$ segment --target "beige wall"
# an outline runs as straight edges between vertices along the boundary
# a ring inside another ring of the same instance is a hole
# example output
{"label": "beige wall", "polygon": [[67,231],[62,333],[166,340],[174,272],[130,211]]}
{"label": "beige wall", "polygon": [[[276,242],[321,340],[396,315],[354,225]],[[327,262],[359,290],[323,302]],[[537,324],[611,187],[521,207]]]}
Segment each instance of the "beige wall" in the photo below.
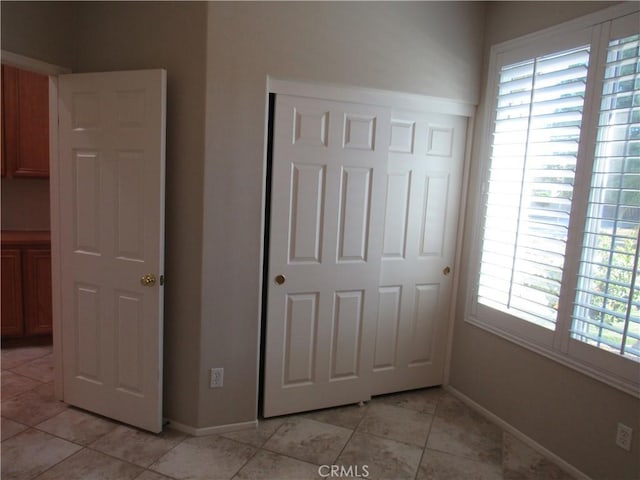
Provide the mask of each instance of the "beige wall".
{"label": "beige wall", "polygon": [[[258,351],[261,257],[264,166],[266,76],[369,87],[446,97],[477,103],[479,96],[484,10],[483,3],[430,2],[420,3],[333,2],[293,3],[212,3],[208,12],[207,103],[204,216],[203,318],[198,426],[217,425],[254,420],[257,407]],[[225,387],[213,390],[208,388],[208,369],[212,367],[225,367]]]}
{"label": "beige wall", "polygon": [[45,179],[26,179],[20,178],[1,179],[1,230],[50,230],[49,199],[49,181]]}
{"label": "beige wall", "polygon": [[[465,322],[463,316],[467,285],[463,282],[458,302],[453,345],[450,381],[451,385],[485,408],[497,415],[542,445],[595,479],[626,479],[640,478],[640,442],[635,438],[632,452],[627,452],[614,445],[616,426],[619,421],[631,426],[636,434],[640,429],[640,401],[602,383],[507,341]],[[485,59],[491,45],[565,21],[613,5],[605,2],[492,2],[487,9]],[[471,240],[467,228],[461,278],[467,278]],[[480,120],[476,126],[476,144],[482,128]],[[471,178],[478,178],[475,161],[472,166]],[[477,118],[482,119],[483,101]],[[472,189],[470,199],[476,198]]]}
{"label": "beige wall", "polygon": [[75,9],[74,2],[27,2],[1,2],[1,49],[44,61],[56,65],[71,68],[75,62],[75,41],[74,30]]}

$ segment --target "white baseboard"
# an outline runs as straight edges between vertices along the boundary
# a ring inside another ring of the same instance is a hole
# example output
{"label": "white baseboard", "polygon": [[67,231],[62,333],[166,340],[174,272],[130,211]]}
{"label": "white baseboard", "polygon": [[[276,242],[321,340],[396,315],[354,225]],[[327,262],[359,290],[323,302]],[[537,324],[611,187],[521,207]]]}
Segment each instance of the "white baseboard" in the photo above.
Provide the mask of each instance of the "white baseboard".
{"label": "white baseboard", "polygon": [[166,424],[170,427],[181,432],[197,437],[202,436],[217,434],[246,429],[256,428],[258,423],[257,420],[232,424],[218,426],[204,427],[195,427],[183,424],[170,419],[165,419]]}
{"label": "white baseboard", "polygon": [[591,480],[591,478],[572,465],[537,442],[510,424],[451,386],[447,385],[444,389],[467,405],[510,434],[530,447],[544,457],[572,476],[579,480]]}

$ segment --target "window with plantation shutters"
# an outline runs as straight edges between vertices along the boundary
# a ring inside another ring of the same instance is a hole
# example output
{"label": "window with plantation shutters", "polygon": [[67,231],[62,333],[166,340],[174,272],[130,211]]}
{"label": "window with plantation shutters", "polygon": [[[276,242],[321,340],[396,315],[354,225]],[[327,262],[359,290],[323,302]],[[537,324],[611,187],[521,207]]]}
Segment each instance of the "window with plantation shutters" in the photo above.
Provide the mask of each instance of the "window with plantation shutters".
{"label": "window with plantation shutters", "polygon": [[579,142],[589,58],[589,45],[505,66],[500,71],[497,104],[492,140],[478,296],[479,302],[508,312],[522,319],[552,330],[556,322]]}
{"label": "window with plantation shutters", "polygon": [[611,41],[608,47],[591,186],[571,332],[573,338],[605,350],[640,360],[640,285],[638,257],[640,226],[640,73],[639,34]]}
{"label": "window with plantation shutters", "polygon": [[640,29],[640,6],[624,4],[560,27],[494,46],[491,52],[484,124],[485,135],[481,140],[477,181],[473,231],[472,258],[465,319],[473,324],[634,395],[640,397]]}

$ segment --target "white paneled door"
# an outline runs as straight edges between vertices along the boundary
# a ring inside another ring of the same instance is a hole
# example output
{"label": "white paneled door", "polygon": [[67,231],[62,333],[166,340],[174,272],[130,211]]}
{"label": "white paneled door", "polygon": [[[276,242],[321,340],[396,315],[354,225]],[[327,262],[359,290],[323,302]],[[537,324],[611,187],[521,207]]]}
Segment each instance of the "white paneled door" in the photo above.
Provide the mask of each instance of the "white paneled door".
{"label": "white paneled door", "polygon": [[466,133],[466,118],[449,115],[424,114],[376,106],[280,95],[276,99],[272,159],[272,178],[263,413],[271,416],[368,400],[373,395],[442,383],[448,314],[461,179]]}
{"label": "white paneled door", "polygon": [[385,145],[389,134],[389,111],[383,108],[279,95],[276,100],[273,157],[268,299],[267,351],[265,362],[264,415],[270,416],[370,399],[369,380],[372,358],[384,215],[384,195],[387,154]]}
{"label": "white paneled door", "polygon": [[385,225],[379,284],[378,307],[371,394],[378,394],[442,384],[443,377],[454,260],[462,174],[465,152],[467,118],[461,116],[393,110],[389,148],[385,208]]}
{"label": "white paneled door", "polygon": [[153,432],[162,430],[162,369],[163,291],[162,282],[164,250],[164,188],[166,73],[163,69],[143,71],[59,75],[59,154],[61,289],[64,401],[71,404]]}

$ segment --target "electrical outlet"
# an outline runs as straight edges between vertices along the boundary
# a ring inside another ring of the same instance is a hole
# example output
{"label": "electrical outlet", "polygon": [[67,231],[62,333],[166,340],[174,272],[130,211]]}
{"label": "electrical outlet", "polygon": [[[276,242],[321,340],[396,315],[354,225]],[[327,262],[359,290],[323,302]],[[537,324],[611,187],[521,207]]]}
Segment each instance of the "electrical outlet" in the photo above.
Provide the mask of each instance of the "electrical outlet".
{"label": "electrical outlet", "polygon": [[617,423],[616,445],[628,451],[632,450],[631,449],[632,436],[633,432],[632,428],[628,426],[621,423]]}
{"label": "electrical outlet", "polygon": [[224,372],[224,368],[212,368],[210,371],[210,388],[219,388],[223,386]]}

